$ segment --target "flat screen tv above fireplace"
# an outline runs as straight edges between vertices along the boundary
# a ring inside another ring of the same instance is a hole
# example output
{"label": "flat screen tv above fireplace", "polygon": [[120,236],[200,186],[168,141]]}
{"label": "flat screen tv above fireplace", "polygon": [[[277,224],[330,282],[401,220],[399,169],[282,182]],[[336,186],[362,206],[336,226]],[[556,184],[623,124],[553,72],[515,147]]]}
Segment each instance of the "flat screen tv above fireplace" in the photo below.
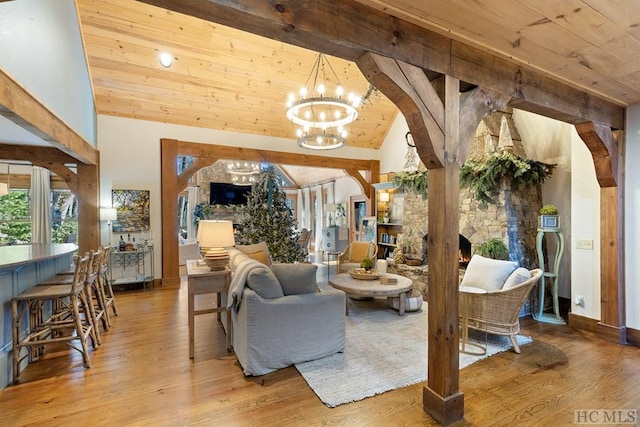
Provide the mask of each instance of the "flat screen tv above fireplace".
{"label": "flat screen tv above fireplace", "polygon": [[210,204],[225,205],[244,205],[247,201],[247,196],[251,189],[251,186],[241,186],[228,183],[210,182]]}

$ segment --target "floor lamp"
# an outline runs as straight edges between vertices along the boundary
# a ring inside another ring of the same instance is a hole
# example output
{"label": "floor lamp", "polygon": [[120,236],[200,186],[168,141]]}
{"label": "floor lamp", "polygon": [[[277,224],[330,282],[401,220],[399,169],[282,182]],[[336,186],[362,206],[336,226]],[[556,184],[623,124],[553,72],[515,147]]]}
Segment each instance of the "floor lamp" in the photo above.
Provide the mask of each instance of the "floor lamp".
{"label": "floor lamp", "polygon": [[100,221],[107,221],[107,224],[109,232],[109,246],[111,246],[112,240],[112,221],[117,219],[117,210],[114,208],[100,208]]}

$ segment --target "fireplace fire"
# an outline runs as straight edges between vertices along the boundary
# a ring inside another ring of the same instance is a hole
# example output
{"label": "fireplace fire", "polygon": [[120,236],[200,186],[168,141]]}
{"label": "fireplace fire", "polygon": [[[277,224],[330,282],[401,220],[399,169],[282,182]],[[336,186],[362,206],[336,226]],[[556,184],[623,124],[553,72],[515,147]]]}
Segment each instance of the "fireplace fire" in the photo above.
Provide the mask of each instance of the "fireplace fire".
{"label": "fireplace fire", "polygon": [[[470,260],[472,255],[471,251],[472,247],[471,242],[467,238],[462,235],[459,235],[459,247],[458,258],[459,264],[461,268],[466,268]],[[427,246],[428,242],[428,234],[425,234],[422,239],[422,261],[423,265],[427,264],[428,262]]]}

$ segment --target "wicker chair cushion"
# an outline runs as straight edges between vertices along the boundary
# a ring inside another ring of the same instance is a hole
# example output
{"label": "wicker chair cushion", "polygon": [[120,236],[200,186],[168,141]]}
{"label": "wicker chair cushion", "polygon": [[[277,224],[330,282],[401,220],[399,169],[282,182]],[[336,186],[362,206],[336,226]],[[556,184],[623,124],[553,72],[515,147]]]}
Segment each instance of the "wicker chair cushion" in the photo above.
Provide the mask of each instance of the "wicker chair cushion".
{"label": "wicker chair cushion", "polygon": [[365,257],[370,257],[370,246],[371,246],[369,242],[353,242],[350,247],[350,260],[355,262],[359,262]]}
{"label": "wicker chair cushion", "polygon": [[517,263],[509,261],[491,259],[475,254],[472,258],[468,265],[460,286],[466,286],[480,288],[484,289],[488,291],[493,291],[502,289],[508,277],[517,267]]}
{"label": "wicker chair cushion", "polygon": [[519,267],[511,273],[511,274],[506,280],[502,289],[507,290],[505,289],[510,289],[522,283],[531,278],[531,274],[529,270],[523,267]]}

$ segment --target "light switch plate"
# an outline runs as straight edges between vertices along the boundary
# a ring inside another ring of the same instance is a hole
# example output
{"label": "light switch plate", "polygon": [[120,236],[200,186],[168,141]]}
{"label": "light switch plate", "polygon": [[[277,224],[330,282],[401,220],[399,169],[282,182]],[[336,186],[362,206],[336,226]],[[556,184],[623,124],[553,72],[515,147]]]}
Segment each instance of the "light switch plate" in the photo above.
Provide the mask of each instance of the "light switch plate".
{"label": "light switch plate", "polygon": [[576,240],[576,249],[593,250],[593,240]]}

